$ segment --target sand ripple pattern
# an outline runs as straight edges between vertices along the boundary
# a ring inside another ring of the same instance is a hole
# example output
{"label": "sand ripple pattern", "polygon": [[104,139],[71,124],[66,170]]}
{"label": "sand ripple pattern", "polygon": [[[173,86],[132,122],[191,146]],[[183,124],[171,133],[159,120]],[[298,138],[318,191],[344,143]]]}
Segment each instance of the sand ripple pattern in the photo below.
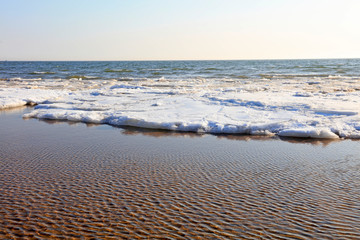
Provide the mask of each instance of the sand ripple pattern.
{"label": "sand ripple pattern", "polygon": [[87,129],[83,126],[72,128],[66,124],[52,125],[41,123],[44,129],[37,136],[22,134],[15,136],[8,130],[2,131],[7,138],[0,140],[0,239],[235,239],[360,239],[360,155],[344,153],[343,147],[347,145],[359,149],[359,142],[344,141],[325,147],[276,141],[234,141],[208,136],[201,138],[154,137],[122,134],[117,129],[105,130],[94,128]]}

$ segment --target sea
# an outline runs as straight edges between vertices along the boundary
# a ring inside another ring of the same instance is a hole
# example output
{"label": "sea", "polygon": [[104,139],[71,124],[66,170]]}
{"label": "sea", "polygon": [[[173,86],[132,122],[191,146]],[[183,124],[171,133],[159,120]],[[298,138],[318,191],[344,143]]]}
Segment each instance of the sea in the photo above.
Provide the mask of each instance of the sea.
{"label": "sea", "polygon": [[174,131],[220,134],[237,134],[313,138],[360,138],[360,59],[313,59],[309,60],[263,60],[185,61],[78,61],[74,62],[56,61],[0,61],[0,108],[4,109],[25,105],[35,105],[33,111],[24,115],[25,118],[53,119],[79,122],[108,124],[116,126],[127,126]]}

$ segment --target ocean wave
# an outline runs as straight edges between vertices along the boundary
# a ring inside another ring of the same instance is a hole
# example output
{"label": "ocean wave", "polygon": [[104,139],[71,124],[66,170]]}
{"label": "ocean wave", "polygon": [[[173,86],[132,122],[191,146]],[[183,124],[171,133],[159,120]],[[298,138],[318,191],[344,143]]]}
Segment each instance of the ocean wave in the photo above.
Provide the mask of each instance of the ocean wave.
{"label": "ocean wave", "polygon": [[40,78],[26,78],[18,77],[15,77],[7,79],[10,81],[40,81],[44,79]]}
{"label": "ocean wave", "polygon": [[133,70],[129,69],[113,69],[107,68],[103,71],[105,72],[112,73],[110,72],[125,73],[129,73],[134,72]]}
{"label": "ocean wave", "polygon": [[220,70],[222,69],[211,67],[207,68],[204,69],[207,71],[215,71]]}
{"label": "ocean wave", "polygon": [[100,77],[94,76],[78,75],[69,75],[71,76],[67,76],[66,79],[70,80],[71,79],[86,80],[97,79],[101,79]]}
{"label": "ocean wave", "polygon": [[47,71],[33,71],[35,72],[30,72],[30,74],[37,75],[53,74],[55,74],[55,72]]}
{"label": "ocean wave", "polygon": [[175,67],[177,68],[172,68],[173,71],[188,71],[193,70],[191,68],[183,67]]}
{"label": "ocean wave", "polygon": [[263,78],[269,79],[278,78],[276,79],[293,78],[326,78],[330,76],[327,74],[259,74],[259,76]]}

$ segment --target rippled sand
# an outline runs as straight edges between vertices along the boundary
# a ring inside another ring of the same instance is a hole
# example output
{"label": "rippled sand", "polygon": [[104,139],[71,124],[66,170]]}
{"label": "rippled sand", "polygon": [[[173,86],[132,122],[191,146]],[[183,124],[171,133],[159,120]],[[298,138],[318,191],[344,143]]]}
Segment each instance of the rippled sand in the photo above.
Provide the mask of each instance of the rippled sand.
{"label": "rippled sand", "polygon": [[132,129],[120,129],[102,126],[21,119],[23,109],[0,112],[0,239],[72,238],[99,239],[248,239],[272,238],[281,239],[360,239],[360,141],[345,140],[337,142],[300,141],[235,136],[231,137],[147,131],[143,132]]}

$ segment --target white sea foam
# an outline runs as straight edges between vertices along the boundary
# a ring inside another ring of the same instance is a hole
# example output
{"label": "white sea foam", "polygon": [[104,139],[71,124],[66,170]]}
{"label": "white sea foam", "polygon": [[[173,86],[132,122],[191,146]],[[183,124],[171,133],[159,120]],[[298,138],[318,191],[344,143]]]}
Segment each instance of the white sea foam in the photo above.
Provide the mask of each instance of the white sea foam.
{"label": "white sea foam", "polygon": [[0,92],[0,109],[12,108],[27,105],[35,105],[43,102],[47,100],[51,101],[55,101],[58,97],[67,93],[60,90],[54,90],[32,89],[9,88],[2,88]]}
{"label": "white sea foam", "polygon": [[97,123],[101,123],[120,126],[130,126],[172,130],[214,133],[265,135],[277,134],[281,136],[296,137],[325,138],[360,138],[360,118],[359,114],[360,106],[360,85],[359,81],[348,82],[335,79],[329,80],[325,78],[305,83],[301,80],[253,80],[209,79],[195,79],[174,80],[162,78],[163,79],[146,79],[134,81],[94,80],[83,81],[67,80],[29,80],[2,82],[0,94],[0,108],[8,108],[33,103],[38,104],[33,111],[23,117],[28,117]]}
{"label": "white sea foam", "polygon": [[307,128],[304,128],[300,129],[286,129],[279,132],[279,136],[294,137],[313,138],[318,138],[335,139],[340,137],[334,133],[329,129],[325,129]]}

